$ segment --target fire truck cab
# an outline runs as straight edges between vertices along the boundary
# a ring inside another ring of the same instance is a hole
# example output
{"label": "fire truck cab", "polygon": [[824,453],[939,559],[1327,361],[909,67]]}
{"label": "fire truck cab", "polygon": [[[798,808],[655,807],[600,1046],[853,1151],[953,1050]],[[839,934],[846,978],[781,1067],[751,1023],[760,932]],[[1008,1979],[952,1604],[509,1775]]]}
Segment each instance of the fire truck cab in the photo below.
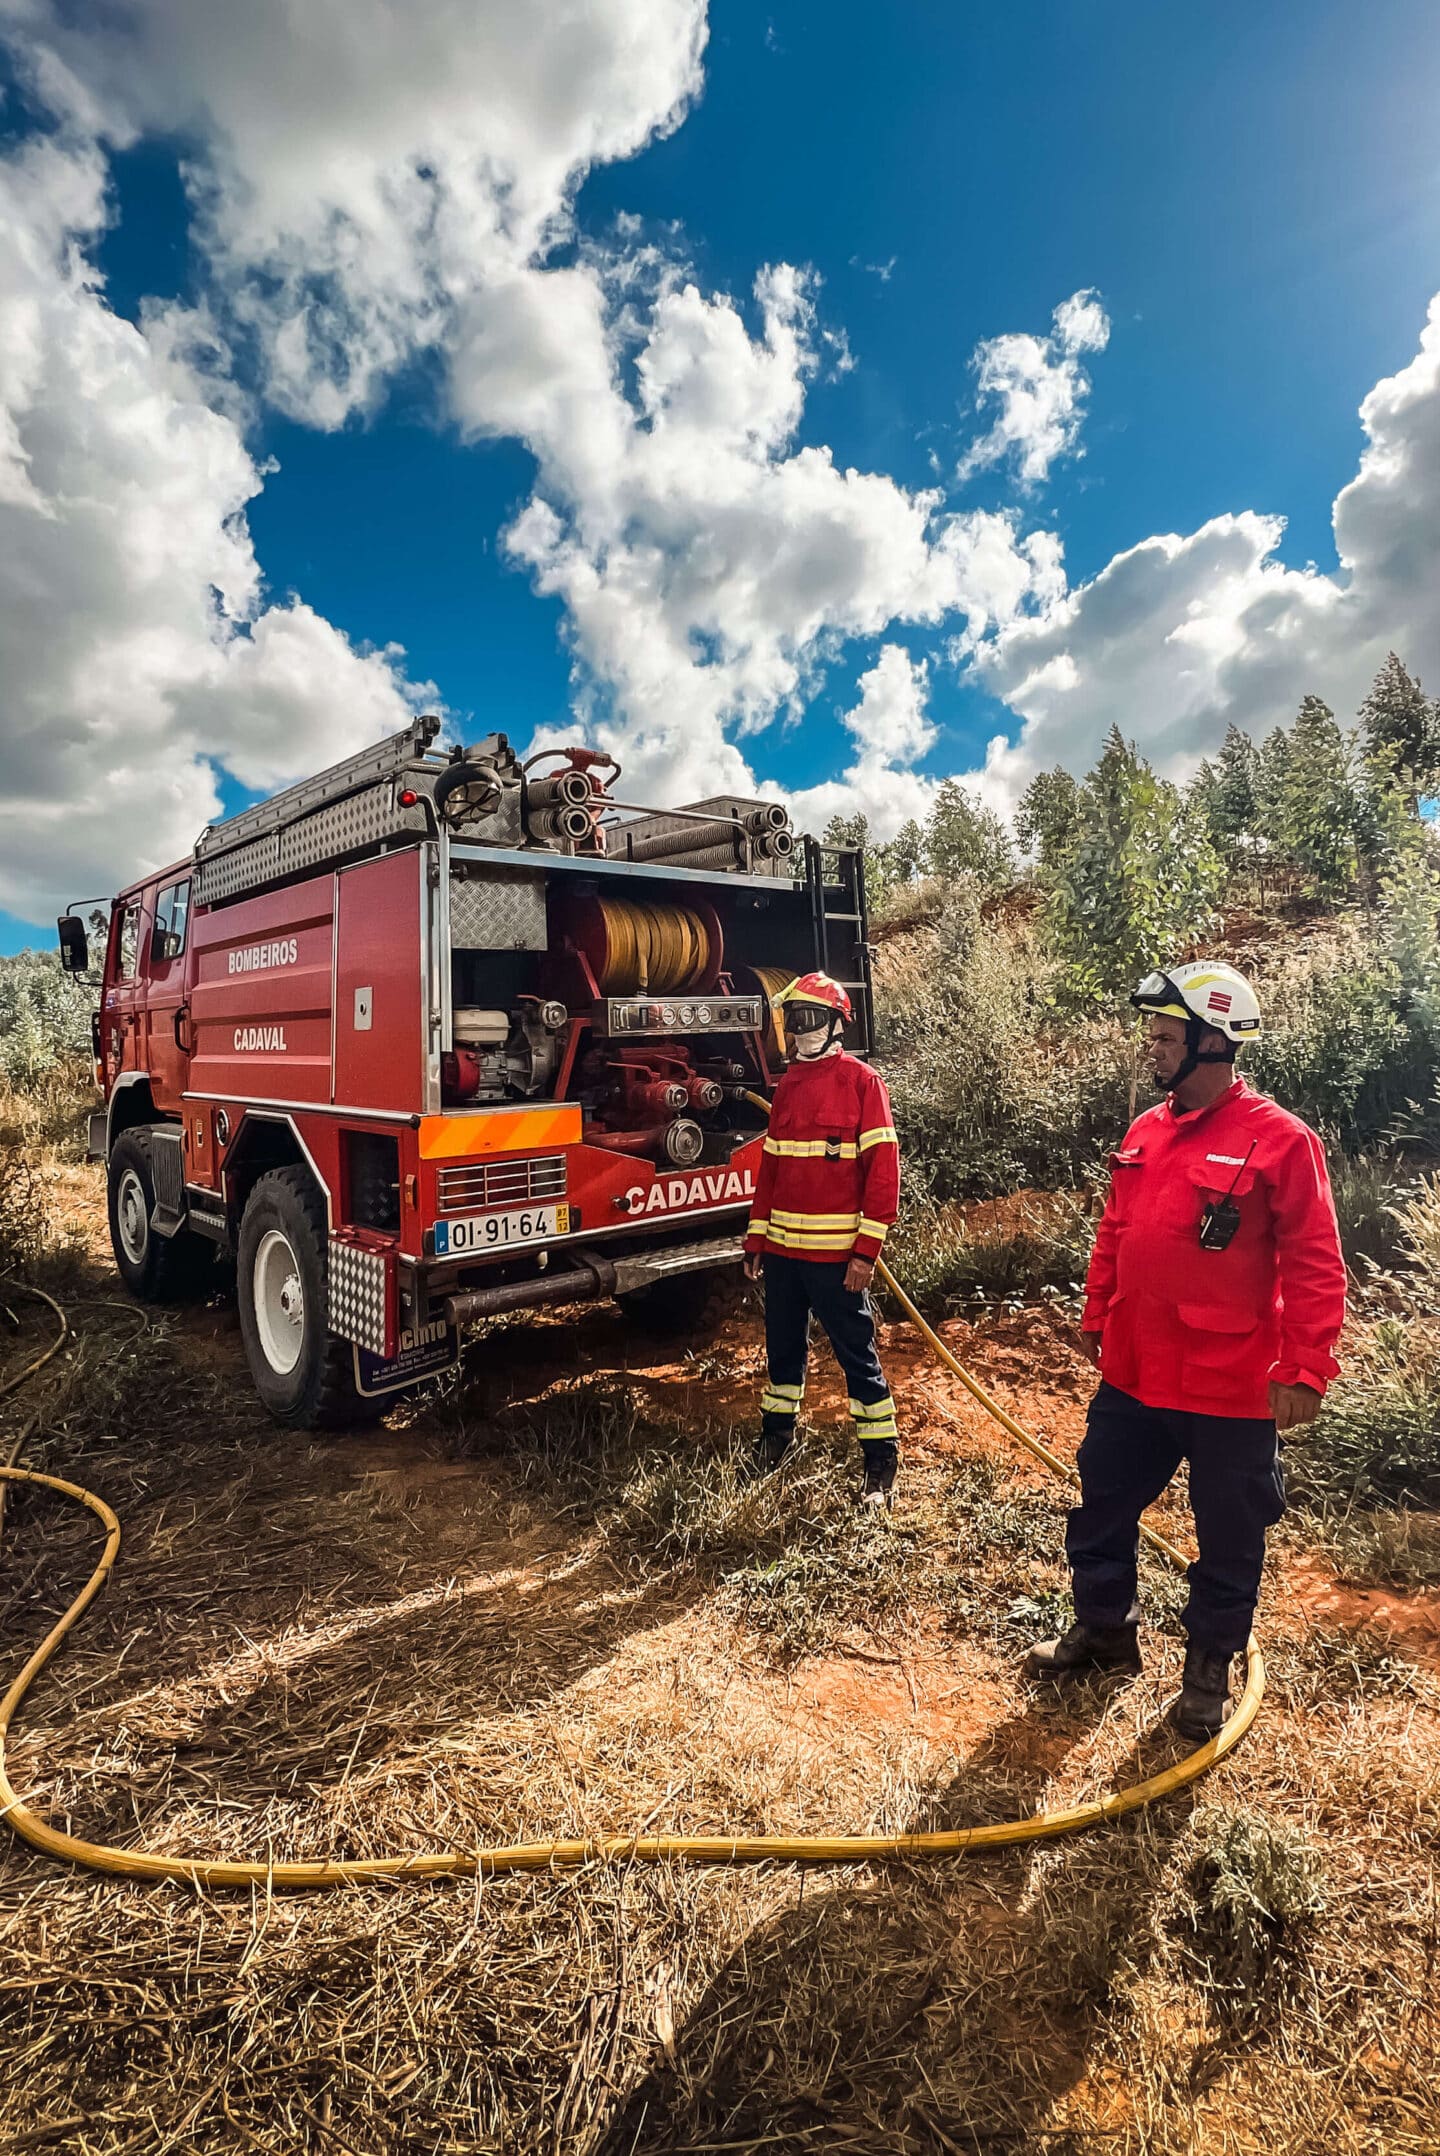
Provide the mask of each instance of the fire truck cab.
{"label": "fire truck cab", "polygon": [[[795,837],[779,804],[724,797],[658,813],[616,800],[617,765],[598,750],[549,751],[522,764],[499,733],[470,749],[437,750],[438,720],[422,718],[406,731],[203,832],[190,859],[127,888],[112,902],[93,1032],[103,1106],[91,1119],[91,1154],[105,1161],[116,1267],[137,1297],[160,1300],[205,1277],[219,1251],[234,1255],[242,1340],[259,1395],[276,1420],[304,1428],[366,1420],[415,1382],[454,1367],[467,1323],[503,1311],[610,1295],[661,1330],[696,1331],[737,1268],[765,1119],[748,1094],[770,1095],[782,1065],[772,996],[799,972],[818,966],[847,983],[857,1013],[849,1045],[869,1051],[871,1008],[863,878],[857,854]],[[74,972],[88,967],[84,923],[69,914],[60,921],[62,961]]]}

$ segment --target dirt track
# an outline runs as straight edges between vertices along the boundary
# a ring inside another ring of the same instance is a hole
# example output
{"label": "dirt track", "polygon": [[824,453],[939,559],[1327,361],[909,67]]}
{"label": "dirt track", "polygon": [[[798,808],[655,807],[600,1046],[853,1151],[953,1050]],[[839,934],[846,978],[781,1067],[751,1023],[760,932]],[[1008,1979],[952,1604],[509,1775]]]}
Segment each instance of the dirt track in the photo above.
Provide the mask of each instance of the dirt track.
{"label": "dirt track", "polygon": [[[10,1757],[16,1784],[77,1831],[190,1852],[343,1854],[633,1828],[803,1830],[964,1824],[1066,1801],[1176,1756],[1160,1715],[1178,1674],[1174,1582],[1152,1574],[1157,1627],[1145,1677],[1059,1702],[1018,1682],[1017,1655],[1058,1605],[1063,1494],[990,1426],[900,1327],[884,1340],[907,1442],[904,1502],[891,1523],[855,1520],[842,1388],[821,1362],[806,1405],[815,1435],[780,1485],[743,1497],[731,1466],[758,1392],[759,1333],[752,1317],[690,1355],[640,1337],[611,1309],[497,1328],[471,1348],[461,1384],[362,1436],[307,1439],[273,1429],[252,1401],[229,1309],[161,1313],[139,1339],[126,1311],[79,1305],[80,1346],[45,1389],[30,1457],[103,1492],[126,1533],[115,1583],[28,1710]],[[947,2149],[1229,2149],[1426,2150],[1440,2146],[1430,1968],[1440,1706],[1424,1597],[1372,1611],[1342,1599],[1312,1550],[1278,1550],[1262,1616],[1273,1680],[1263,1724],[1198,1798],[1069,1846],[935,1870],[627,1872],[254,1903],[104,1885],[4,1846],[0,1877],[0,2128],[75,2150],[228,2149]],[[1193,1870],[1213,1819],[1238,1807],[1306,1828],[1322,1851],[1332,1898],[1297,1998],[1266,1974],[1244,2034],[1186,1945]],[[1078,1358],[1042,1312],[945,1328],[952,1346],[1039,1433],[1072,1452],[1088,1384]],[[29,1492],[11,1505],[0,1562],[7,1660],[72,1592],[94,1549],[88,1522]],[[70,1291],[109,1296],[91,1179],[74,1170],[68,1210],[86,1233]]]}

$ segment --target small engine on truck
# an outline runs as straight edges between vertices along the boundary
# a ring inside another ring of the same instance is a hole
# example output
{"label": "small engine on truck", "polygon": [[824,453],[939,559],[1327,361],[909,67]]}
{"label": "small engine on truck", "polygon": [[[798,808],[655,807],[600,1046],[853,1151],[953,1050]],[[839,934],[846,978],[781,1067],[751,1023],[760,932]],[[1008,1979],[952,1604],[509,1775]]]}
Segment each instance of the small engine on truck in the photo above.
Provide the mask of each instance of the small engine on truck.
{"label": "small engine on truck", "polygon": [[[856,1009],[853,1047],[869,1050],[871,993],[860,858],[795,836],[780,805],[725,797],[658,812],[618,800],[619,767],[604,753],[576,747],[520,761],[502,733],[470,749],[437,750],[438,720],[422,718],[411,729],[202,832],[191,859],[122,891],[112,905],[93,1040],[105,1106],[92,1118],[91,1153],[105,1160],[115,1262],[132,1293],[156,1299],[203,1275],[219,1250],[234,1254],[242,1338],[259,1396],[278,1421],[306,1428],[365,1420],[403,1389],[454,1366],[467,1323],[500,1312],[611,1295],[650,1326],[692,1333],[735,1273],[763,1138],[763,1115],[746,1093],[770,1094],[781,1071],[772,997],[799,972],[819,967],[846,982]],[[61,920],[62,961],[74,972],[88,967],[83,923]]]}

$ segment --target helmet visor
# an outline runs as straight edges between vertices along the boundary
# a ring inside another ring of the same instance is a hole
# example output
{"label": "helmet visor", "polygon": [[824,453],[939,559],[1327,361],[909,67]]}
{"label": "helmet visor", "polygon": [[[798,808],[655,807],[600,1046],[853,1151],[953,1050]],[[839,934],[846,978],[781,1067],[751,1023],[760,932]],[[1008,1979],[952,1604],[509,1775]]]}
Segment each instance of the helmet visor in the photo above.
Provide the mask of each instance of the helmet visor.
{"label": "helmet visor", "polygon": [[808,1034],[819,1030],[839,1014],[827,1006],[813,1003],[791,1002],[782,1006],[781,1016],[787,1030],[798,1035]]}
{"label": "helmet visor", "polygon": [[1187,1018],[1192,1015],[1181,993],[1167,973],[1156,971],[1145,977],[1129,999],[1131,1005],[1141,1012]]}

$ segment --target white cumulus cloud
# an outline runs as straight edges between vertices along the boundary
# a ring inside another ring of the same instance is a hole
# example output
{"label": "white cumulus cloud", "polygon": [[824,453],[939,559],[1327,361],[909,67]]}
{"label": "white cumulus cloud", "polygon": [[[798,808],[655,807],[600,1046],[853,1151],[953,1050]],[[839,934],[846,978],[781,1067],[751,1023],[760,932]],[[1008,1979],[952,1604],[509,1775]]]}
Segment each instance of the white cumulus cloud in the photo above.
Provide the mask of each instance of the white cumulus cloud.
{"label": "white cumulus cloud", "polygon": [[1189,535],[1152,536],[1117,556],[1091,582],[1074,589],[1035,619],[1013,621],[974,660],[980,680],[1024,720],[1017,742],[993,742],[986,763],[986,791],[994,799],[1011,801],[1036,770],[1058,761],[1078,770],[1091,761],[1108,726],[1117,724],[1165,770],[1183,776],[1237,724],[1256,737],[1292,718],[1303,694],[1318,692],[1343,716],[1355,709],[1391,647],[1434,686],[1440,674],[1440,301],[1436,297],[1413,361],[1370,391],[1359,410],[1365,441],[1357,474],[1335,498],[1333,521],[1339,568],[1335,573],[1288,569],[1277,557],[1284,519],[1247,510],[1219,517]]}
{"label": "white cumulus cloud", "polygon": [[227,304],[258,340],[268,396],[299,418],[329,428],[375,403],[392,371],[422,349],[446,349],[457,306],[528,265],[565,233],[573,189],[593,164],[627,156],[680,118],[700,86],[706,0],[364,0],[111,0],[107,7],[76,10],[60,0],[0,0],[33,78],[76,128],[121,145],[153,131],[189,139],[187,177],[198,208],[197,233]]}
{"label": "white cumulus cloud", "polygon": [[933,802],[937,784],[910,768],[932,748],[938,733],[926,710],[930,674],[925,660],[914,661],[903,647],[889,643],[881,649],[876,665],[859,677],[860,701],[842,720],[857,745],[854,759],[842,776],[791,795],[789,806],[800,828],[820,833],[832,817],[863,811],[874,837],[890,839],[908,819],[924,820]]}
{"label": "white cumulus cloud", "polygon": [[[232,458],[229,495],[210,502],[211,540],[250,579],[243,600],[207,620],[207,635],[228,650],[228,728],[216,709],[210,745],[248,783],[292,775],[308,739],[293,719],[296,684],[325,627],[299,610],[287,626],[254,621],[259,579],[242,520],[257,477],[231,419],[245,411],[228,368],[233,354],[260,399],[325,428],[373,406],[396,369],[427,353],[437,361],[445,412],[467,438],[519,437],[538,458],[538,486],[504,541],[537,589],[564,599],[580,715],[619,750],[631,785],[661,798],[756,784],[740,744],[779,716],[798,717],[810,684],[847,638],[878,638],[896,622],[943,625],[963,649],[1057,589],[1058,549],[1003,515],[948,513],[939,491],[912,491],[797,442],[810,380],[846,363],[843,336],[819,321],[814,276],[783,262],[761,270],[745,305],[703,287],[626,220],[610,245],[568,247],[574,187],[596,160],[624,156],[679,120],[698,89],[706,28],[704,0],[550,0],[527,10],[446,0],[354,8],[332,0],[262,0],[239,12],[222,0],[125,0],[83,16],[54,0],[1,0],[33,79],[76,138],[113,146],[155,130],[180,134],[208,284],[201,308],[159,310],[141,335],[104,318],[104,335],[130,342],[152,383]],[[204,697],[167,684],[150,697],[158,726],[204,727]],[[0,432],[0,486],[28,487],[23,444]],[[373,721],[374,698],[348,698],[348,708]],[[363,662],[383,681],[394,654]]]}
{"label": "white cumulus cloud", "polygon": [[41,138],[0,160],[0,840],[0,906],[34,920],[71,898],[93,895],[186,851],[218,803],[212,759],[254,785],[294,776],[405,722],[414,693],[389,654],[358,653],[333,627],[298,602],[267,608],[243,513],[262,481],[232,419],[209,408],[165,338],[158,346],[104,305],[86,255],[104,221],[104,165],[97,152]]}
{"label": "white cumulus cloud", "polygon": [[1105,349],[1111,325],[1094,290],[1079,290],[1055,308],[1051,334],[1008,333],[981,342],[974,355],[978,406],[999,405],[990,428],[969,447],[960,461],[957,477],[962,480],[985,468],[1010,463],[1022,485],[1030,489],[1044,482],[1058,458],[1079,453],[1079,434],[1091,382],[1081,363],[1082,355]]}
{"label": "white cumulus cloud", "polygon": [[[808,381],[817,368],[813,281],[785,264],[763,270],[754,287],[755,329],[732,300],[663,274],[650,306],[637,316],[626,286],[617,294],[603,262],[590,261],[552,301],[564,319],[542,332],[558,355],[552,396],[504,405],[540,461],[538,489],[507,535],[512,556],[531,570],[537,589],[564,599],[580,697],[599,732],[626,762],[628,786],[670,799],[756,784],[739,746],[781,712],[798,717],[817,666],[848,638],[881,636],[893,623],[960,623],[963,645],[1057,591],[1058,553],[1049,538],[1023,539],[1013,518],[989,512],[948,513],[939,492],[905,490],[888,476],[839,468],[826,448],[795,445]],[[512,378],[508,341],[487,319],[480,339],[456,353],[459,408],[476,429],[496,422],[498,378]],[[529,315],[547,278],[533,278],[514,302]],[[626,390],[621,362],[629,337],[635,389]]]}

